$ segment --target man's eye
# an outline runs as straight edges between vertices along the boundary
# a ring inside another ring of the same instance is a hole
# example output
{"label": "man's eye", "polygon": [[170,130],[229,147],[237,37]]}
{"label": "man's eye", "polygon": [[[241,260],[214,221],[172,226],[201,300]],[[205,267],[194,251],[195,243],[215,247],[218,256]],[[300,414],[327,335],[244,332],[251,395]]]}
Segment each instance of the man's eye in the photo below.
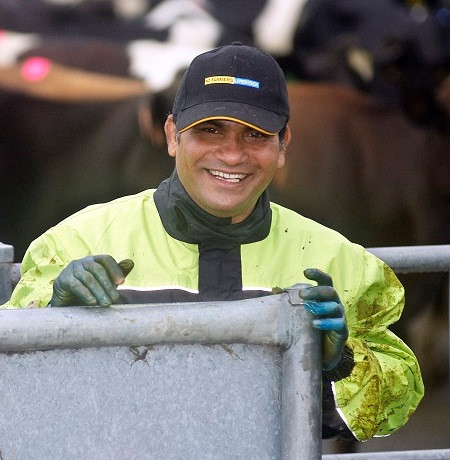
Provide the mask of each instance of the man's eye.
{"label": "man's eye", "polygon": [[265,134],[261,132],[256,130],[251,130],[253,131],[249,131],[247,135],[251,138],[254,139],[265,139],[269,137]]}
{"label": "man's eye", "polygon": [[198,128],[198,132],[201,133],[211,134],[215,134],[219,132],[216,126],[202,126]]}

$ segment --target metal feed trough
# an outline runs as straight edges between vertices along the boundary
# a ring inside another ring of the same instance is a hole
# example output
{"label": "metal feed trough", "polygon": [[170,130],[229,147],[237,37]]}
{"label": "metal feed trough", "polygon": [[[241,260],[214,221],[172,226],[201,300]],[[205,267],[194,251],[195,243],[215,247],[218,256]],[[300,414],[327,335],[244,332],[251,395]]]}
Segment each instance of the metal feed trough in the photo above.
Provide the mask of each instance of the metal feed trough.
{"label": "metal feed trough", "polygon": [[[318,333],[310,327],[308,313],[302,308],[297,285],[282,294],[236,302],[217,302],[115,306],[107,309],[83,307],[14,310],[0,310],[0,460],[27,459],[49,460],[72,459],[277,459],[324,460],[347,459],[450,459],[450,450],[390,452],[359,454],[321,455],[320,349]],[[12,247],[0,244],[0,302],[6,301],[18,279],[19,264],[13,264]],[[437,262],[441,271],[450,271],[450,245],[437,250],[438,260],[445,253],[446,263]],[[370,249],[396,269],[396,259],[388,260],[390,248]]]}

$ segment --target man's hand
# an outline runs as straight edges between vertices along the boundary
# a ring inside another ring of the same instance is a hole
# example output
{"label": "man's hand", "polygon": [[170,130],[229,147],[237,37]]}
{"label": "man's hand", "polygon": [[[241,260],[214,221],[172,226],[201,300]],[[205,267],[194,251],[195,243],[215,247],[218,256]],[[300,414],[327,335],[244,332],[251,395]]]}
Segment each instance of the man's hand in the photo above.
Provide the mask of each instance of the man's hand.
{"label": "man's hand", "polygon": [[60,306],[81,305],[98,305],[106,307],[118,302],[120,298],[119,294],[117,290],[117,286],[124,283],[125,278],[135,265],[131,259],[126,259],[118,263],[109,255],[97,255],[95,256],[88,256],[71,262],[60,274],[55,280],[53,287],[53,293],[50,305],[54,307]]}
{"label": "man's hand", "polygon": [[318,286],[310,287],[304,289],[300,291],[300,297],[305,301],[304,305],[307,310],[314,314],[316,318],[313,321],[313,327],[324,331],[323,337],[322,364],[323,370],[329,371],[335,368],[341,360],[348,334],[344,308],[337,293],[333,287],[332,279],[329,275],[317,269],[309,268],[304,271],[305,277],[309,279],[317,282]]}

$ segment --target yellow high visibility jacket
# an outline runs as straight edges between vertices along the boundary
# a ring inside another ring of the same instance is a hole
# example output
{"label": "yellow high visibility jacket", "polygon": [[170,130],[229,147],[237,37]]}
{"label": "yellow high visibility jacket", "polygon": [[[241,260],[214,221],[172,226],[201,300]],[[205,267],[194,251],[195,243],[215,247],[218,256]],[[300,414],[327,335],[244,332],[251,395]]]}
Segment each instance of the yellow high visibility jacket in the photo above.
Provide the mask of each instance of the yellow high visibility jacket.
{"label": "yellow high visibility jacket", "polygon": [[[10,300],[3,308],[34,308],[47,306],[52,295],[52,285],[59,273],[72,260],[95,254],[111,254],[117,261],[127,258],[133,259],[135,266],[120,289],[126,299],[138,298],[142,301],[170,301],[203,300],[201,286],[205,285],[205,292],[229,278],[229,286],[233,299],[268,295],[276,288],[285,288],[298,283],[311,282],[302,275],[305,268],[315,267],[331,275],[335,287],[345,308],[349,332],[348,346],[353,352],[355,364],[350,376],[333,383],[334,396],[340,414],[350,430],[360,440],[390,434],[402,426],[414,411],[423,396],[424,390],[418,363],[412,351],[397,337],[386,328],[401,316],[404,303],[404,291],[396,276],[387,265],[360,246],[352,243],[338,233],[279,205],[270,202],[271,215],[270,232],[262,240],[230,246],[231,264],[201,262],[201,245],[181,241],[169,235],[162,222],[153,198],[154,190],[148,190],[138,194],[121,198],[106,204],[93,205],[75,214],[49,230],[30,245],[21,267],[21,279]],[[212,248],[211,258],[216,262],[218,256]],[[199,266],[205,264],[203,271]]]}

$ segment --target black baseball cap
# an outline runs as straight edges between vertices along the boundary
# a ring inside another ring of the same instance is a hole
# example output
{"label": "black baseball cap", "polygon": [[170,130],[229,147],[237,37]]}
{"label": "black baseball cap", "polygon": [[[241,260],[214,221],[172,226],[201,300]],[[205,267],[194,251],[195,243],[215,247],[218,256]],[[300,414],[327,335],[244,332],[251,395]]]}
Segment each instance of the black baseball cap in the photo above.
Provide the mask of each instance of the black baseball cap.
{"label": "black baseball cap", "polygon": [[203,53],[194,58],[182,79],[175,99],[172,111],[177,129],[180,133],[201,122],[216,119],[225,119],[242,123],[267,134],[273,135],[279,132],[289,119],[289,107],[285,77],[275,58],[259,49],[236,42]]}

